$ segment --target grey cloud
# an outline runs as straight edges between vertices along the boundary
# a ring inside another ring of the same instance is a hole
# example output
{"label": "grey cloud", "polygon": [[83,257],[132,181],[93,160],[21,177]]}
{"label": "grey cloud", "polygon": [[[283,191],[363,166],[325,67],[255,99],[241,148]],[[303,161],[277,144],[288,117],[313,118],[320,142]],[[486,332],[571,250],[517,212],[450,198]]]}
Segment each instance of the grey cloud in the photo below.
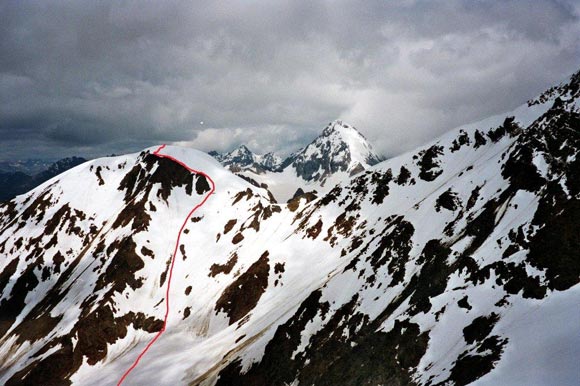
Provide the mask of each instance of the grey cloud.
{"label": "grey cloud", "polygon": [[260,151],[276,150],[286,153],[306,143],[331,119],[342,118],[358,127],[385,154],[394,155],[424,142],[455,126],[512,108],[578,69],[580,53],[579,7],[572,1],[502,1],[436,1],[408,0],[391,2],[377,1],[270,1],[250,4],[245,1],[166,1],[161,3],[127,2],[56,1],[32,2],[5,1],[0,6],[0,158],[70,154],[95,155],[134,150],[160,142],[181,142],[207,150],[226,150],[243,142]]}

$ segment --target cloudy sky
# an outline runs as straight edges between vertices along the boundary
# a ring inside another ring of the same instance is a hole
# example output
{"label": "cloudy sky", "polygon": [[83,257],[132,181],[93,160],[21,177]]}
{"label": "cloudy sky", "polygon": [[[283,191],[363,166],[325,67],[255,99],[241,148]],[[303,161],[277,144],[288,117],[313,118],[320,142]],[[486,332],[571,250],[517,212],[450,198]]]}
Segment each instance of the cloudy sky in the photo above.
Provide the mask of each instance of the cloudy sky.
{"label": "cloudy sky", "polygon": [[580,7],[575,0],[493,1],[482,0],[280,1],[97,1],[40,1],[0,0],[0,159],[51,157],[75,155],[94,156],[132,151],[163,142],[179,142],[204,150],[228,150],[243,142],[256,152],[277,151],[285,154],[312,140],[330,120],[342,119],[357,127],[383,155],[391,156],[421,144],[458,125],[510,110],[580,69]]}

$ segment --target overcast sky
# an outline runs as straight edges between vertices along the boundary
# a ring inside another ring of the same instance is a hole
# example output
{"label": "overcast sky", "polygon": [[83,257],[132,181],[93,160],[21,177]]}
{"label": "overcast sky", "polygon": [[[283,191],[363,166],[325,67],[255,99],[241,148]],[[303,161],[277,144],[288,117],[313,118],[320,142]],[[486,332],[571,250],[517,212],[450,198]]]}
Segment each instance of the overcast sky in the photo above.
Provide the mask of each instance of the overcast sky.
{"label": "overcast sky", "polygon": [[179,142],[204,150],[228,150],[243,142],[256,152],[278,151],[285,154],[311,141],[330,120],[342,119],[358,128],[382,155],[391,156],[417,146],[458,125],[510,110],[580,69],[580,8],[575,0],[469,1],[398,0],[364,1],[163,1],[43,1],[0,0],[0,159],[82,155],[91,157],[108,154],[134,151],[163,142]]}

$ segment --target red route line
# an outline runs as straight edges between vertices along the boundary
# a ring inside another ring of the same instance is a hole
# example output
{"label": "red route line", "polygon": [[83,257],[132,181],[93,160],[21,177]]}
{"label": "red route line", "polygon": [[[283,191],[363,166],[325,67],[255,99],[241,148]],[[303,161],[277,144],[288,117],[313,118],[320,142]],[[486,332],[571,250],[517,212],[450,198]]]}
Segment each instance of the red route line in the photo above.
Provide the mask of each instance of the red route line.
{"label": "red route line", "polygon": [[161,329],[147,345],[137,358],[130,368],[125,372],[117,384],[119,386],[123,383],[132,370],[136,368],[140,361],[146,353],[161,335],[165,331],[170,310],[169,296],[173,272],[175,261],[175,257],[177,253],[181,235],[188,221],[195,211],[202,206],[215,191],[215,183],[206,173],[191,168],[181,161],[169,155],[163,154],[159,152],[167,146],[163,143],[153,154],[158,157],[170,159],[182,166],[192,173],[200,175],[206,178],[211,183],[211,190],[203,199],[200,203],[195,206],[187,215],[178,233],[173,254],[172,256],[166,292],[166,310],[164,318],[163,326]]}

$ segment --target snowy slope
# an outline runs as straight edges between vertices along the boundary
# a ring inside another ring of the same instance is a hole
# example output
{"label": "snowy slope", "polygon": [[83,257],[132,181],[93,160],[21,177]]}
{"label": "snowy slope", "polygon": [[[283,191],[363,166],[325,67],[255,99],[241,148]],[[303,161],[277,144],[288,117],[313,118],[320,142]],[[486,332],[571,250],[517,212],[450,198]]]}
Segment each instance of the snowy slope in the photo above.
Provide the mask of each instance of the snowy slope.
{"label": "snowy slope", "polygon": [[[190,149],[167,147],[163,151],[215,180],[216,191],[194,214],[182,234],[170,291],[171,312],[166,330],[128,377],[123,385],[206,385],[469,384],[576,384],[578,377],[578,297],[580,293],[580,262],[578,256],[580,113],[580,73],[536,104],[519,108],[512,113],[461,127],[418,149],[360,171],[316,198],[306,194],[285,204],[273,203],[268,193],[231,173],[210,156]],[[208,181],[168,159],[154,157],[152,148],[136,154],[90,161],[68,171],[0,208],[0,383],[9,385],[36,384],[115,385],[162,325],[166,301],[167,271],[179,227],[190,210],[210,191]]]}

